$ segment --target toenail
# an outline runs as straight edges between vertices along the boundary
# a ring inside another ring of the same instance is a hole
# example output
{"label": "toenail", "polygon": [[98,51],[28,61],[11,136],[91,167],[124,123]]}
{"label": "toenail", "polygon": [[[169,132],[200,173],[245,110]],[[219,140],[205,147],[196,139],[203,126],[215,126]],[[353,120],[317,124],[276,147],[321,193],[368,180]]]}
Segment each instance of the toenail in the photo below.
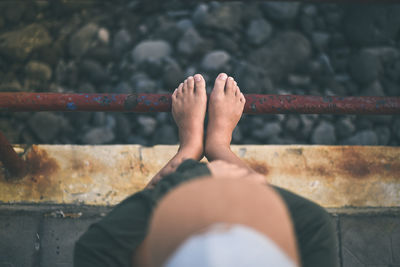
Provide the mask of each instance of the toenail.
{"label": "toenail", "polygon": [[234,79],[231,77],[227,78],[231,81]]}
{"label": "toenail", "polygon": [[195,75],[194,77],[197,82],[201,81],[201,79],[200,75]]}
{"label": "toenail", "polygon": [[224,73],[222,74],[220,74],[219,78],[222,80],[226,80],[227,79],[227,75]]}

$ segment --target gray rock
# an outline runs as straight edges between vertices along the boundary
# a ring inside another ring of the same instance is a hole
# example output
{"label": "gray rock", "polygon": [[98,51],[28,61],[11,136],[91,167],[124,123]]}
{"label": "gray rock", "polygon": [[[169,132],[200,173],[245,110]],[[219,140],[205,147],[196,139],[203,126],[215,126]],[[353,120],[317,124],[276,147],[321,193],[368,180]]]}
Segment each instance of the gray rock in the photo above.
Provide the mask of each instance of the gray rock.
{"label": "gray rock", "polygon": [[177,45],[177,48],[179,52],[185,55],[192,55],[197,52],[200,49],[204,42],[204,40],[194,28],[188,28],[190,29],[186,30],[182,37],[180,39]]}
{"label": "gray rock", "polygon": [[395,40],[400,28],[400,5],[391,5],[387,6],[383,5],[363,5],[365,6],[354,5],[347,8],[343,22],[344,27],[343,28],[349,41],[355,45],[360,46],[375,46],[385,44],[394,44]]}
{"label": "gray rock", "polygon": [[347,139],[342,142],[343,145],[378,145],[378,138],[375,132],[371,130],[364,130]]}
{"label": "gray rock", "polygon": [[390,127],[383,126],[375,129],[375,132],[378,138],[378,144],[381,145],[388,145],[390,141],[391,136],[391,132],[389,128]]}
{"label": "gray rock", "polygon": [[210,10],[207,6],[202,5],[197,8],[193,16],[194,22],[198,25],[215,29],[229,31],[233,32],[240,28],[242,8],[240,3],[223,3]]}
{"label": "gray rock", "polygon": [[299,129],[300,123],[300,121],[298,117],[293,116],[289,116],[285,123],[285,128],[290,131],[295,132]]}
{"label": "gray rock", "polygon": [[85,25],[71,36],[69,44],[69,51],[72,56],[76,57],[80,57],[84,55],[90,48],[94,46],[98,36],[99,27],[95,24],[94,23],[90,23],[86,25]]}
{"label": "gray rock", "polygon": [[240,129],[240,126],[237,125],[232,133],[232,141],[235,143],[237,143],[241,141],[243,137],[243,135]]}
{"label": "gray rock", "polygon": [[265,140],[278,135],[282,130],[281,125],[277,122],[269,122],[271,123],[266,123],[263,128],[254,130],[252,135],[260,140]]}
{"label": "gray rock", "polygon": [[116,125],[115,130],[117,138],[118,139],[124,142],[126,140],[127,140],[131,133],[131,123],[126,117],[124,114],[117,114],[116,117]]}
{"label": "gray rock", "polygon": [[164,125],[163,125],[159,128],[156,131],[153,137],[153,143],[158,144],[177,144],[178,142],[178,138],[177,133],[174,127],[170,125],[166,124]]}
{"label": "gray rock", "polygon": [[325,32],[313,32],[311,36],[312,44],[313,42],[314,46],[320,49],[322,49],[326,47],[329,43],[330,39],[330,34],[329,34]]}
{"label": "gray rock", "polygon": [[286,73],[294,70],[299,64],[304,62],[311,54],[311,47],[309,41],[301,34],[297,32],[283,32],[278,35],[266,45],[250,53],[249,58],[251,62],[264,69],[275,79],[281,79]]}
{"label": "gray rock", "polygon": [[92,125],[98,128],[106,125],[106,113],[104,112],[96,112],[93,114],[93,118]]}
{"label": "gray rock", "polygon": [[132,87],[128,82],[123,81],[119,83],[118,83],[114,90],[113,89],[112,93],[123,94],[130,94],[134,93],[134,89]]}
{"label": "gray rock", "polygon": [[166,41],[160,40],[154,40],[150,41],[143,41],[136,45],[132,52],[132,57],[134,61],[138,63],[142,62],[146,60],[160,60],[170,55],[172,50],[171,51],[171,46]]}
{"label": "gray rock", "polygon": [[26,75],[28,78],[42,81],[49,81],[52,75],[52,71],[50,67],[46,64],[41,62],[35,61],[30,61],[25,67],[25,71]]}
{"label": "gray rock", "polygon": [[51,143],[58,134],[64,124],[64,119],[61,117],[54,114],[50,112],[39,112],[34,114],[28,122],[30,127],[41,142],[46,143]]}
{"label": "gray rock", "polygon": [[355,132],[356,128],[356,127],[353,123],[350,118],[347,117],[342,119],[338,120],[335,125],[336,129],[336,135],[340,138],[346,138],[350,136]]}
{"label": "gray rock", "polygon": [[301,133],[304,138],[308,138],[313,128],[314,123],[315,119],[316,118],[311,115],[307,114],[303,114],[299,116],[302,123],[301,129]]}
{"label": "gray rock", "polygon": [[280,2],[265,2],[261,4],[261,7],[265,13],[268,18],[278,21],[283,21],[292,20],[296,18],[300,6],[300,2],[282,2],[278,1]]}
{"label": "gray rock", "polygon": [[176,61],[171,59],[171,61],[170,59],[166,65],[165,65],[163,73],[163,81],[166,88],[164,89],[170,90],[174,90],[184,79],[184,75],[183,71],[179,65]]}
{"label": "gray rock", "polygon": [[256,19],[251,21],[247,29],[246,33],[247,37],[247,41],[252,44],[259,45],[266,41],[271,35],[272,31],[272,27],[270,23],[264,19],[260,18],[261,19]]}
{"label": "gray rock", "polygon": [[153,134],[156,128],[157,124],[157,122],[155,118],[149,116],[139,115],[137,118],[137,120],[139,124],[140,125],[144,135],[149,135]]}
{"label": "gray rock", "polygon": [[24,60],[34,51],[51,43],[52,39],[48,32],[46,28],[39,24],[34,23],[19,30],[14,31],[6,32],[0,35],[0,54],[1,54],[15,60]]}
{"label": "gray rock", "polygon": [[244,93],[274,93],[274,87],[270,78],[269,77],[268,72],[264,69],[253,65],[243,61],[238,63],[235,69],[234,74],[235,79]]}
{"label": "gray rock", "polygon": [[188,29],[193,28],[193,22],[189,19],[183,19],[179,20],[176,24],[179,29],[183,32],[186,32]]}
{"label": "gray rock", "polygon": [[365,90],[362,91],[360,95],[367,96],[385,96],[385,93],[381,84],[378,80],[374,82],[366,87]]}
{"label": "gray rock", "polygon": [[146,146],[148,145],[148,141],[144,138],[136,135],[130,135],[127,139],[127,143],[130,144],[136,144]]}
{"label": "gray rock", "polygon": [[109,44],[110,34],[108,29],[101,27],[98,31],[98,36],[97,36],[100,42],[101,42],[106,45],[108,45]]}
{"label": "gray rock", "polygon": [[311,141],[313,144],[317,144],[332,145],[336,143],[336,139],[335,130],[334,126],[330,123],[322,120],[314,130],[311,137]]}
{"label": "gray rock", "polygon": [[125,29],[120,29],[115,35],[113,41],[113,51],[118,55],[120,55],[128,49],[132,42],[132,38],[129,32]]}
{"label": "gray rock", "polygon": [[81,62],[80,67],[81,74],[82,74],[91,81],[96,84],[104,83],[108,81],[108,75],[105,69],[101,64],[96,61],[92,60],[85,60]]}
{"label": "gray rock", "polygon": [[115,139],[115,135],[112,129],[105,127],[96,127],[98,128],[93,128],[86,132],[82,138],[82,142],[85,144],[105,144],[110,143]]}
{"label": "gray rock", "polygon": [[362,50],[357,54],[351,57],[349,61],[349,67],[350,73],[354,79],[356,81],[362,84],[367,84],[372,82],[378,79],[382,67],[380,61],[378,57],[367,50]]}
{"label": "gray rock", "polygon": [[393,125],[392,124],[392,129],[394,136],[396,136],[399,140],[400,142],[400,120],[398,117],[396,120],[395,118]]}
{"label": "gray rock", "polygon": [[27,89],[22,88],[22,87],[19,81],[17,80],[10,80],[12,81],[7,81],[0,83],[0,92],[18,92],[26,90]]}
{"label": "gray rock", "polygon": [[230,60],[230,56],[227,52],[220,50],[216,50],[218,51],[212,51],[205,55],[203,59],[201,64],[203,69],[207,71],[213,71],[222,70],[229,61]]}

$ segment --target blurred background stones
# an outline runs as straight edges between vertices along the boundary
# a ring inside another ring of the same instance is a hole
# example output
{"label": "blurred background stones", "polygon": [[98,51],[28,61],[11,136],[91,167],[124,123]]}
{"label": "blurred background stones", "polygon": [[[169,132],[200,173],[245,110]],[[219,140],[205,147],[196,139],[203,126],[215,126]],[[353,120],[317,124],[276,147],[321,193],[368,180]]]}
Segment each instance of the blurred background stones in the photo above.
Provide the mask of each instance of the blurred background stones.
{"label": "blurred background stones", "polygon": [[[345,5],[290,2],[229,2],[187,3],[183,1],[120,1],[111,3],[91,1],[1,1],[0,6],[0,92],[117,93],[171,93],[186,76],[202,73],[206,79],[208,92],[212,89],[213,82],[218,72],[226,72],[235,77],[243,93],[274,94],[354,95],[400,96],[400,5]],[[134,143],[145,145],[177,144],[178,136],[171,114],[83,113],[44,112],[40,113],[11,113],[1,112],[0,117],[0,128],[13,143],[127,144]],[[290,115],[244,115],[233,135],[233,142],[237,144],[315,144],[338,145],[400,145],[400,119],[395,116],[346,116],[294,114]]]}

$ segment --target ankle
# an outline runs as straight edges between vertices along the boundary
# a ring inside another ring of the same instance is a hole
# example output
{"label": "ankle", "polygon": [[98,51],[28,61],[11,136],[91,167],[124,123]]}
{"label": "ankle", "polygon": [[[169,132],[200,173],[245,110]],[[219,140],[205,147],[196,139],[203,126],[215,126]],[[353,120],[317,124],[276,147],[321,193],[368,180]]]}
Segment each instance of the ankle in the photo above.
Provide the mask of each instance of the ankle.
{"label": "ankle", "polygon": [[185,159],[188,159],[201,160],[201,157],[202,159],[204,153],[204,149],[202,145],[180,145],[177,153],[178,155]]}
{"label": "ankle", "polygon": [[204,149],[204,153],[207,158],[212,158],[217,154],[222,152],[220,151],[231,151],[230,144],[231,143],[212,141],[207,141]]}

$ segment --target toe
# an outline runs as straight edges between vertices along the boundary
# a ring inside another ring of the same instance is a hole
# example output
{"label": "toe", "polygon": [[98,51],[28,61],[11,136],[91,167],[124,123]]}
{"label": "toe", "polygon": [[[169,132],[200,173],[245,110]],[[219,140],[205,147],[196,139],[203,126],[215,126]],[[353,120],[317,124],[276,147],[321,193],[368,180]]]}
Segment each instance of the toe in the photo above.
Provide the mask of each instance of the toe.
{"label": "toe", "polygon": [[240,93],[240,101],[243,103],[247,102],[246,101],[245,97],[244,97],[243,93]]}
{"label": "toe", "polygon": [[187,91],[191,93],[195,92],[194,91],[194,78],[191,76],[190,75],[187,79]]}
{"label": "toe", "polygon": [[225,89],[225,93],[230,95],[234,95],[235,89],[234,79],[231,77],[229,77],[226,84]]}
{"label": "toe", "polygon": [[197,74],[194,76],[195,84],[195,91],[197,94],[200,93],[205,93],[205,81],[201,74]]}
{"label": "toe", "polygon": [[182,95],[183,91],[182,92],[184,84],[182,83],[181,82],[177,89],[176,93],[176,97],[180,97]]}
{"label": "toe", "polygon": [[225,83],[226,85],[227,75],[224,73],[220,73],[217,78],[216,78],[214,87],[213,91],[217,93],[224,93]]}
{"label": "toe", "polygon": [[185,93],[187,91],[188,83],[187,79],[185,79],[184,83],[183,81],[182,93]]}

